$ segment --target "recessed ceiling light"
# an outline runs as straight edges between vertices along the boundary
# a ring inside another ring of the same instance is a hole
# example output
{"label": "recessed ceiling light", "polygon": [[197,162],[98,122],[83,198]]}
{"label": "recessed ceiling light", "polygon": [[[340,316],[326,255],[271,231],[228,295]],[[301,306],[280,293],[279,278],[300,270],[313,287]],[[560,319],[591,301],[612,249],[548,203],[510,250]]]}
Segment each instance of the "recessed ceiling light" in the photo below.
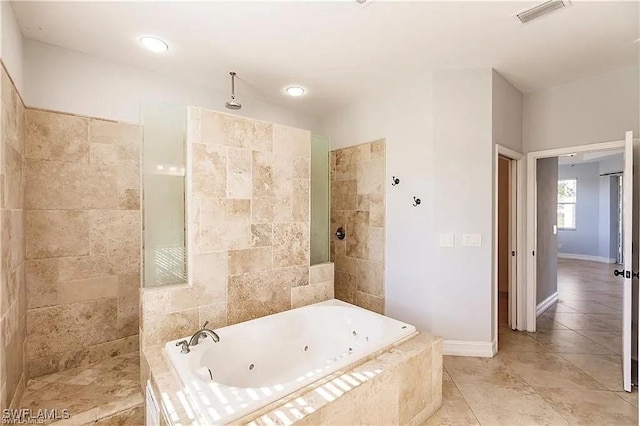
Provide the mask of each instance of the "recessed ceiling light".
{"label": "recessed ceiling light", "polygon": [[291,96],[296,97],[302,96],[305,92],[305,89],[299,86],[290,86],[285,89],[286,93]]}
{"label": "recessed ceiling light", "polygon": [[148,36],[144,36],[140,38],[140,43],[147,49],[155,53],[159,53],[166,52],[169,48],[167,43],[155,37]]}

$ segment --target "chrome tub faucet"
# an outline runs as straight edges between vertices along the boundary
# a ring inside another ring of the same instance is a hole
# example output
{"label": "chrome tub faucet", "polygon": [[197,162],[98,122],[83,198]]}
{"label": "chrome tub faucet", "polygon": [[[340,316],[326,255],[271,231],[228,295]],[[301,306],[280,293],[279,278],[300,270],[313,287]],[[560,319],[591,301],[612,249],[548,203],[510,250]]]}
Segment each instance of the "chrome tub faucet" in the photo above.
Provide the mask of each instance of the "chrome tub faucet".
{"label": "chrome tub faucet", "polygon": [[181,353],[186,354],[190,352],[190,347],[198,344],[200,340],[204,338],[209,337],[216,343],[220,341],[220,338],[215,331],[206,328],[208,321],[206,321],[203,325],[201,329],[196,332],[190,339],[189,341],[185,340],[180,341],[176,343],[176,346],[182,346]]}

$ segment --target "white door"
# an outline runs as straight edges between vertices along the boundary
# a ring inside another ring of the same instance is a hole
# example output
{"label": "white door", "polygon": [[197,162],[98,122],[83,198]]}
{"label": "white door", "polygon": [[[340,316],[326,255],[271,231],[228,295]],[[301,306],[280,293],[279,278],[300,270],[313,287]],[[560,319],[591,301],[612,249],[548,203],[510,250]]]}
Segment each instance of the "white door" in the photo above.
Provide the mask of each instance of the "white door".
{"label": "white door", "polygon": [[517,211],[516,207],[517,199],[517,189],[518,185],[517,176],[517,160],[511,160],[510,165],[510,177],[509,181],[510,185],[509,210],[510,219],[509,224],[510,251],[509,266],[509,312],[508,312],[510,329],[517,330],[517,276],[517,228],[519,225],[517,221]]}
{"label": "white door", "polygon": [[631,378],[632,372],[631,364],[632,360],[632,283],[633,279],[632,274],[632,234],[633,194],[633,131],[627,131],[625,139],[625,164],[623,178],[623,249],[624,265],[623,304],[623,325],[622,323],[623,337],[622,347],[623,353],[623,385],[625,391],[631,392],[632,388]]}

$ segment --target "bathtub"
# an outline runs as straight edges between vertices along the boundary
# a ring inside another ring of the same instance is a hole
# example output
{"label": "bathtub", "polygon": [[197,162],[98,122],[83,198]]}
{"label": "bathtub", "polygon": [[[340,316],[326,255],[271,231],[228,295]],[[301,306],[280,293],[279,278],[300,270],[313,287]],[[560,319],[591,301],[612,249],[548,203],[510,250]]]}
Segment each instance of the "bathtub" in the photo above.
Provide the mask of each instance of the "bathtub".
{"label": "bathtub", "polygon": [[205,424],[227,424],[258,410],[330,374],[356,363],[373,354],[416,332],[413,326],[334,299],[215,330],[220,337],[220,342],[216,343],[209,338],[204,339],[187,354],[182,354],[175,343],[191,336],[186,336],[167,343],[164,350],[182,382],[192,406]]}

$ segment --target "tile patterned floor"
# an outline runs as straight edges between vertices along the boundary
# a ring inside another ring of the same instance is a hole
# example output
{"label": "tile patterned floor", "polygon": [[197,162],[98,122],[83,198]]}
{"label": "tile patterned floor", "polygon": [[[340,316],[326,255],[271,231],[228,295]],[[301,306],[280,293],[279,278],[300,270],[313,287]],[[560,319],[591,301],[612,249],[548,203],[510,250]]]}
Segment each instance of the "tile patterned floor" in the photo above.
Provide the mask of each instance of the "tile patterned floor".
{"label": "tile patterned floor", "polygon": [[143,401],[139,378],[140,371],[138,351],[107,360],[101,363],[63,371],[31,380],[26,388],[19,407],[36,411],[40,409],[59,410],[68,409],[71,416],[70,420],[48,421],[44,423],[53,423],[57,426],[89,424],[113,424],[142,425],[143,421],[141,405]]}
{"label": "tile patterned floor", "polygon": [[613,265],[573,260],[560,260],[558,270],[559,303],[538,318],[538,333],[512,332],[507,325],[506,299],[501,298],[499,329],[498,354],[493,358],[444,357],[443,406],[426,424],[433,425],[638,425],[638,393],[625,393],[622,388],[620,348],[621,340],[622,282],[613,276]]}

